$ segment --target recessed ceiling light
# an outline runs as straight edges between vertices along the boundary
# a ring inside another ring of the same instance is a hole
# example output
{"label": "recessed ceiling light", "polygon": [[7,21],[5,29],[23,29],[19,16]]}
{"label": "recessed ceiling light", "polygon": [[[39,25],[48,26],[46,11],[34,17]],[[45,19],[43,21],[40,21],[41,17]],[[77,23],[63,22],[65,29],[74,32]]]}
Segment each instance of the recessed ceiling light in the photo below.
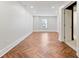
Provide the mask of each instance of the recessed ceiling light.
{"label": "recessed ceiling light", "polygon": [[55,8],[53,5],[51,8]]}
{"label": "recessed ceiling light", "polygon": [[30,8],[34,8],[34,6],[30,6]]}

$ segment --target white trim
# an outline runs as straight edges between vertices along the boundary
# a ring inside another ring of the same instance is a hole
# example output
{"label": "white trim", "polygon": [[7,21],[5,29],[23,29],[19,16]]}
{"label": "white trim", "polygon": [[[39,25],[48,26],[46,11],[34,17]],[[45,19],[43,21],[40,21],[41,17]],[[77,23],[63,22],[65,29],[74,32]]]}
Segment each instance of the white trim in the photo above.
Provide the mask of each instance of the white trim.
{"label": "white trim", "polygon": [[59,32],[55,30],[56,31],[52,30],[33,30],[33,32]]}
{"label": "white trim", "polygon": [[76,42],[77,46],[77,55],[79,58],[79,47],[78,38],[78,36],[76,40],[78,41],[76,41],[77,43]]}
{"label": "white trim", "polygon": [[77,55],[79,58],[79,49],[77,47]]}
{"label": "white trim", "polygon": [[76,55],[79,57],[79,51]]}
{"label": "white trim", "polygon": [[30,35],[31,35],[32,32],[28,33],[25,33],[27,34],[21,37],[21,38],[16,40],[16,41],[4,48],[5,49],[0,50],[0,57],[7,53],[9,51],[14,47],[17,45],[27,37]]}
{"label": "white trim", "polygon": [[71,1],[66,5],[65,4],[64,9],[73,4],[75,1]]}

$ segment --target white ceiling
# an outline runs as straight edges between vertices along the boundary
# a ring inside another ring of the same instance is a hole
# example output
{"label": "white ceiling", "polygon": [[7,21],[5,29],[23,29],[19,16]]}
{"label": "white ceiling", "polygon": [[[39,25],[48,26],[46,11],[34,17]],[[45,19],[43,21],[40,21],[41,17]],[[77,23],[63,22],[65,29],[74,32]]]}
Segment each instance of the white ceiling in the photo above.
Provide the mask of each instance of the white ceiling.
{"label": "white ceiling", "polygon": [[[36,16],[56,16],[59,8],[64,5],[70,2],[68,1],[22,1],[18,3],[22,4],[30,13],[31,13]],[[51,8],[52,7],[54,8]]]}

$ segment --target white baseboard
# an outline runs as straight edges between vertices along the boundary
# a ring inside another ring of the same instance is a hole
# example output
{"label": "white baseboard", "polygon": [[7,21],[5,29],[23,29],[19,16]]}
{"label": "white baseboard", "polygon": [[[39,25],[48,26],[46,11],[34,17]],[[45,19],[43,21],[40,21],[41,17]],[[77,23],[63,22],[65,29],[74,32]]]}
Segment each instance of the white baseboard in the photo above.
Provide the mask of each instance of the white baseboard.
{"label": "white baseboard", "polygon": [[63,40],[57,39],[61,42],[65,42]]}
{"label": "white baseboard", "polygon": [[77,55],[79,58],[79,37],[77,35],[76,39],[77,47]]}
{"label": "white baseboard", "polygon": [[79,48],[77,48],[77,55],[79,58]]}
{"label": "white baseboard", "polygon": [[1,57],[9,51],[18,44],[31,34],[33,32],[29,33],[28,33],[20,38],[21,39],[18,39],[14,42],[6,47],[4,49],[0,50],[0,57]]}
{"label": "white baseboard", "polygon": [[63,40],[61,37],[60,39],[60,35],[58,39],[60,42],[64,42],[64,37]]}
{"label": "white baseboard", "polygon": [[79,57],[79,52],[77,52],[77,56]]}
{"label": "white baseboard", "polygon": [[79,48],[77,46],[77,55],[79,58]]}

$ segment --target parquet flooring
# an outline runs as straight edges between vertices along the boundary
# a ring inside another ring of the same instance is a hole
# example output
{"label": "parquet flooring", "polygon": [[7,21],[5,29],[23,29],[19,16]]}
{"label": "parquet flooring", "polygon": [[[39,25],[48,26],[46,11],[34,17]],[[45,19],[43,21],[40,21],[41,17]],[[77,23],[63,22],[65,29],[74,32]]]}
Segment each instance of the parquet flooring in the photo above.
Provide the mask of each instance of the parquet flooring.
{"label": "parquet flooring", "polygon": [[76,58],[77,56],[76,55],[76,51],[74,50],[66,44],[64,42],[60,42],[58,39],[58,33],[56,32],[51,32],[47,33],[43,32],[35,32],[33,33],[28,37],[24,39],[24,40],[11,50],[3,56],[1,57],[4,58]]}

